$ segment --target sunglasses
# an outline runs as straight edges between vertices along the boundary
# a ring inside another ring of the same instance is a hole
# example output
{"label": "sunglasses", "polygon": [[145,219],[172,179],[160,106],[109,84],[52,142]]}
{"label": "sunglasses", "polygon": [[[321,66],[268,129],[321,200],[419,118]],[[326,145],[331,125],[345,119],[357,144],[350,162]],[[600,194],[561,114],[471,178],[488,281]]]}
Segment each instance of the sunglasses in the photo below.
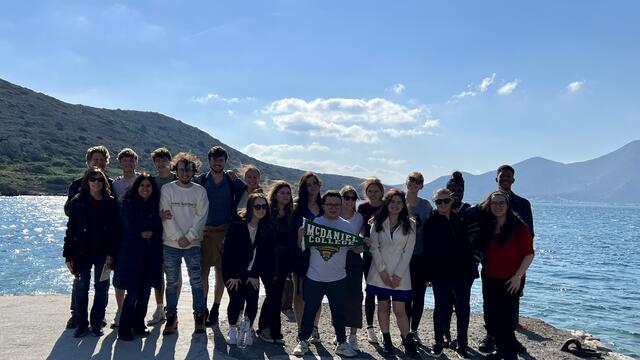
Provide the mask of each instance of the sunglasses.
{"label": "sunglasses", "polygon": [[408,176],[408,181],[412,183],[417,184],[419,185],[423,183],[423,180],[420,179],[416,177],[410,176],[409,178]]}
{"label": "sunglasses", "polygon": [[101,177],[91,177],[88,179],[90,182],[94,182],[96,181],[104,183],[104,179]]}
{"label": "sunglasses", "polygon": [[254,210],[266,210],[268,209],[268,205],[266,204],[257,204],[253,206]]}
{"label": "sunglasses", "polygon": [[359,198],[356,196],[352,196],[344,195],[343,198],[344,200],[351,201],[355,201]]}
{"label": "sunglasses", "polygon": [[452,201],[451,200],[450,198],[446,198],[444,199],[438,199],[434,200],[434,201],[436,205],[448,204]]}

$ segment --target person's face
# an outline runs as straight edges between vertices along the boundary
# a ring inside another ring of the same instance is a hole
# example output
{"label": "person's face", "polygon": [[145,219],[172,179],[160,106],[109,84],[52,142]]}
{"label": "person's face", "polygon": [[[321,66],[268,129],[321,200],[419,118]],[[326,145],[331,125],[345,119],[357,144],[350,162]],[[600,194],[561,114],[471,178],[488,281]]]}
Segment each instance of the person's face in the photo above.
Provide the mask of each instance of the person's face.
{"label": "person's face", "polygon": [[177,166],[176,170],[178,179],[181,183],[185,185],[190,183],[193,177],[194,173],[193,169],[190,163],[188,163],[184,161],[180,161],[177,165]]}
{"label": "person's face", "polygon": [[324,214],[326,218],[333,219],[339,217],[341,209],[342,203],[341,199],[337,197],[332,196],[328,196],[323,204]]}
{"label": "person's face", "polygon": [[448,194],[444,193],[439,193],[434,200],[437,210],[440,215],[448,216],[451,210],[452,203],[452,199],[451,198]]}
{"label": "person's face", "polygon": [[258,188],[259,186],[260,180],[260,176],[258,172],[254,171],[246,171],[244,177],[245,181],[249,189],[250,190],[254,190]]}
{"label": "person's face", "polygon": [[405,183],[406,187],[409,192],[416,193],[423,188],[423,179],[422,177],[415,174],[410,174]]}
{"label": "person's face", "polygon": [[264,218],[267,212],[268,205],[266,200],[262,198],[257,198],[254,202],[252,211],[253,211],[252,217],[258,220]]}
{"label": "person's face", "polygon": [[151,182],[147,179],[144,179],[140,184],[138,188],[138,192],[140,196],[144,201],[148,200],[152,193],[152,186]]}
{"label": "person's face", "polygon": [[464,196],[464,186],[460,184],[456,183],[450,183],[446,188],[452,192],[451,198],[458,204],[463,201],[462,200]]}
{"label": "person's face", "polygon": [[223,155],[219,157],[214,157],[209,159],[209,165],[212,172],[219,174],[223,171],[226,164],[226,160]]}
{"label": "person's face", "polygon": [[104,177],[99,174],[94,174],[89,176],[88,180],[89,186],[91,192],[101,192],[105,185],[104,182]]}
{"label": "person's face", "polygon": [[156,167],[157,172],[169,171],[171,163],[171,160],[167,158],[163,157],[158,157],[153,160],[155,168]]}
{"label": "person's face", "polygon": [[507,209],[508,209],[506,196],[501,195],[494,195],[491,199],[490,208],[493,215],[499,218],[502,217],[506,216]]}
{"label": "person's face", "polygon": [[342,208],[346,210],[350,210],[355,209],[355,204],[358,198],[356,193],[355,193],[351,191],[347,191],[342,197]]}
{"label": "person's face", "polygon": [[89,167],[92,168],[96,167],[102,170],[105,170],[107,163],[106,158],[102,153],[98,152],[93,152],[95,153],[92,153],[88,163]]}
{"label": "person's face", "polygon": [[381,190],[380,190],[378,186],[374,185],[370,185],[366,190],[366,194],[367,198],[372,203],[377,203],[381,200],[383,195]]}
{"label": "person's face", "polygon": [[506,169],[499,172],[496,178],[496,180],[498,184],[500,190],[508,192],[511,191],[511,185],[515,182],[514,173],[507,169]]}
{"label": "person's face", "polygon": [[286,206],[291,200],[291,189],[287,186],[282,186],[276,193],[276,197],[277,203],[281,205],[282,206]]}
{"label": "person's face", "polygon": [[399,215],[403,209],[404,207],[404,203],[401,196],[397,195],[394,195],[390,200],[388,206],[388,210],[390,215]]}
{"label": "person's face", "polygon": [[137,159],[136,161],[133,157],[127,156],[126,156],[119,159],[119,163],[120,167],[123,171],[124,172],[134,172],[137,165]]}
{"label": "person's face", "polygon": [[309,176],[305,181],[305,185],[309,194],[309,198],[311,202],[315,199],[318,194],[320,190],[320,186],[319,182],[317,178],[313,176]]}

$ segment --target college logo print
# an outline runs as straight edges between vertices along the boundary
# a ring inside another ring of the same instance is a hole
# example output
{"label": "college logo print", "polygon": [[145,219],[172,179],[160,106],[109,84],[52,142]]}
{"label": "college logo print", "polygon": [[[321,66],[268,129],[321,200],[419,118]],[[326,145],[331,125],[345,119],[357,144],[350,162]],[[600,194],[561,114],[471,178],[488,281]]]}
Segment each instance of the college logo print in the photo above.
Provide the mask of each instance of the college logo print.
{"label": "college logo print", "polygon": [[329,227],[317,224],[312,221],[305,219],[303,227],[304,227],[304,249],[311,247],[315,247],[320,253],[323,260],[328,261],[340,250],[340,247],[354,247],[363,245],[363,239],[361,236]]}

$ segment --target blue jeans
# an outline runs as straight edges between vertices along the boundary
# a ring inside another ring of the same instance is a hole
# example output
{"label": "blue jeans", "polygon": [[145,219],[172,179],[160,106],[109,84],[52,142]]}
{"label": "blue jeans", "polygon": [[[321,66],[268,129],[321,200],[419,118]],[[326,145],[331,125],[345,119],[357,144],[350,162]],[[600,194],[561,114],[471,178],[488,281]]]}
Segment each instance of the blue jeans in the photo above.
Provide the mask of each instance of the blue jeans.
{"label": "blue jeans", "polygon": [[177,314],[178,292],[178,283],[180,275],[181,261],[183,257],[186,263],[192,292],[194,314],[205,314],[206,310],[204,300],[204,295],[201,276],[201,247],[193,247],[185,249],[181,249],[163,245],[163,263],[166,276],[166,291],[167,305],[166,310],[168,314]]}
{"label": "blue jeans", "polygon": [[[101,256],[96,256],[88,261],[84,267],[77,270],[77,276],[73,283],[73,289],[72,293],[73,301],[73,313],[74,319],[78,327],[81,328],[88,326],[89,322],[92,328],[100,330],[105,313],[108,297],[109,280],[99,281],[105,263],[106,255]],[[94,288],[95,292],[90,317],[88,317],[88,295],[91,277],[92,266],[94,270]]]}

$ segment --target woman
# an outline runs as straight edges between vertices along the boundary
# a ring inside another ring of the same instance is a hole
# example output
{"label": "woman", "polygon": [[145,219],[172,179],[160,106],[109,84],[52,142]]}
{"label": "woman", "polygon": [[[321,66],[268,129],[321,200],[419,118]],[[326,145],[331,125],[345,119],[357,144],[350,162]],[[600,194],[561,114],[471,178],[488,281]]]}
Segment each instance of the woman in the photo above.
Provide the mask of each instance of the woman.
{"label": "woman", "polygon": [[423,188],[424,178],[420,172],[414,171],[409,174],[405,182],[407,190],[407,206],[410,214],[416,222],[416,242],[410,264],[410,268],[412,292],[412,298],[406,302],[406,311],[409,319],[410,329],[417,344],[423,344],[419,336],[418,330],[424,307],[424,298],[426,290],[426,281],[422,267],[424,263],[422,233],[424,223],[431,213],[433,209],[429,201],[418,196],[418,192]]}
{"label": "woman", "polygon": [[494,222],[494,231],[484,255],[483,272],[483,300],[486,305],[486,316],[487,326],[494,335],[497,350],[486,357],[488,359],[517,359],[517,343],[513,326],[513,320],[521,290],[522,281],[534,257],[533,241],[527,226],[521,218],[513,212],[507,194],[501,191],[495,191],[481,204],[481,208],[490,215]]}
{"label": "woman", "polygon": [[[298,196],[295,207],[294,220],[294,226],[296,230],[301,227],[304,219],[312,220],[319,216],[323,215],[322,203],[320,194],[321,182],[320,178],[314,172],[305,172],[301,178],[298,185]],[[293,305],[298,327],[300,327],[304,310],[304,301],[302,292],[303,286],[302,282],[306,275],[310,255],[308,250],[303,252],[298,247],[294,261],[296,262],[293,276],[294,284]],[[313,343],[317,343],[321,341],[318,328],[321,312],[321,307],[317,313],[314,323],[314,327],[309,342]]]}
{"label": "woman", "polygon": [[410,357],[418,356],[412,333],[409,332],[409,324],[405,308],[405,302],[411,299],[411,281],[409,265],[415,244],[416,234],[415,221],[409,217],[405,194],[402,190],[392,189],[385,194],[381,208],[374,216],[371,222],[369,245],[372,258],[372,266],[367,277],[367,283],[366,292],[376,296],[378,300],[378,319],[383,337],[384,351],[391,354],[394,350],[389,331],[390,313],[390,300],[393,304],[393,309],[401,335],[405,350],[405,354]]}
{"label": "woman", "polygon": [[[364,189],[366,201],[358,206],[357,212],[362,215],[364,224],[368,224],[373,215],[379,210],[382,205],[382,198],[384,194],[384,188],[382,183],[378,178],[372,177],[368,177],[362,184]],[[374,344],[378,344],[378,340],[376,334],[373,324],[375,309],[375,296],[365,293],[365,313],[367,325],[367,338],[369,343]],[[365,279],[367,277],[372,261],[371,254],[366,250],[363,255],[363,267]],[[368,238],[370,231],[370,226],[364,225],[364,236]]]}
{"label": "woman", "polygon": [[[246,211],[243,215],[243,219],[232,223],[226,238],[224,251],[222,259],[222,271],[226,287],[230,298],[227,313],[230,326],[227,338],[227,343],[241,346],[253,344],[253,334],[252,327],[257,313],[260,279],[265,283],[272,283],[275,276],[275,256],[273,232],[270,222],[269,209],[266,195],[262,193],[252,193],[248,198]],[[240,322],[239,315],[244,308],[244,318]]]}
{"label": "woman", "polygon": [[456,351],[460,357],[467,358],[468,330],[470,311],[470,299],[471,287],[474,279],[475,269],[471,245],[466,235],[464,223],[459,215],[452,210],[453,201],[451,191],[442,188],[435,190],[433,198],[436,208],[425,222],[423,230],[424,252],[426,257],[424,262],[425,276],[432,284],[435,305],[433,317],[435,338],[435,343],[432,349],[433,355],[440,355],[444,347],[445,333],[450,322],[451,312],[451,302],[455,304],[456,311],[458,343]]}
{"label": "woman", "polygon": [[270,221],[275,233],[276,265],[276,275],[273,282],[264,282],[266,295],[259,317],[258,334],[261,340],[270,343],[284,344],[284,337],[281,331],[281,322],[280,313],[283,292],[286,280],[293,268],[291,260],[295,254],[297,231],[293,223],[293,201],[291,187],[286,181],[278,180],[271,185],[268,194],[271,216]]}
{"label": "woman", "polygon": [[246,208],[249,195],[255,192],[263,192],[260,188],[261,175],[260,170],[256,167],[252,165],[243,165],[240,170],[244,175],[244,180],[247,187],[240,198],[237,206],[237,210],[239,211]]}
{"label": "woman", "polygon": [[446,185],[446,188],[451,191],[451,195],[453,202],[452,206],[452,210],[458,212],[456,213],[461,214],[472,206],[468,203],[463,202],[465,186],[465,182],[462,173],[459,171],[454,171],[451,176]]}
{"label": "woman", "polygon": [[117,281],[121,289],[126,291],[118,331],[118,339],[126,341],[133,341],[133,333],[145,336],[149,334],[144,323],[151,287],[159,288],[162,282],[162,225],[159,210],[160,193],[155,181],[147,174],[140,174],[135,180],[123,199],[121,214],[123,234],[119,243],[117,264],[113,281]]}
{"label": "woman", "polygon": [[[102,325],[108,298],[109,279],[101,280],[101,275],[105,267],[110,268],[114,260],[117,245],[116,241],[119,237],[119,213],[117,201],[111,196],[109,184],[104,173],[99,168],[93,168],[86,171],[81,183],[80,191],[70,202],[66,234],[64,240],[63,256],[68,269],[75,277],[73,293],[74,317],[77,326],[73,337],[83,337],[88,333],[90,324],[92,333],[97,336],[103,335]],[[94,271],[94,288],[95,292],[90,317],[88,315],[88,294],[92,267]]]}

